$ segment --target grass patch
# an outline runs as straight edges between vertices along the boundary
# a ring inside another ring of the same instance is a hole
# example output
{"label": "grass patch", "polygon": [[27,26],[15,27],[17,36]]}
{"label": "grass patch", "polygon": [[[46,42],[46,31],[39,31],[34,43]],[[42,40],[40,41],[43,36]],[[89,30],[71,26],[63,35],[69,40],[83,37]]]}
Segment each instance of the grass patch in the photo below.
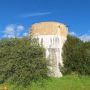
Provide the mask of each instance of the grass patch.
{"label": "grass patch", "polygon": [[43,80],[43,82],[32,83],[32,86],[27,86],[25,89],[23,86],[19,86],[14,84],[6,83],[0,85],[0,90],[4,90],[2,89],[6,86],[8,89],[9,90],[90,90],[90,76],[82,76],[68,75],[70,76],[65,76],[61,78],[51,78],[47,80]]}

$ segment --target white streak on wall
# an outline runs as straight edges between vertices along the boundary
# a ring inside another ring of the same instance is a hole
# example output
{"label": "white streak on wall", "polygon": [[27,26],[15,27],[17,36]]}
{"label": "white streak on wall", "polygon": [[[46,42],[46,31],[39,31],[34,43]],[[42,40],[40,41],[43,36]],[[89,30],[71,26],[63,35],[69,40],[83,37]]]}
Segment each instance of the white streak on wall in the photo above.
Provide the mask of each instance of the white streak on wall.
{"label": "white streak on wall", "polygon": [[62,53],[62,49],[64,42],[65,44],[66,38],[64,36],[56,35],[37,35],[39,36],[35,36],[33,37],[38,38],[40,45],[44,45],[43,46],[46,50],[46,58],[47,58],[51,61],[49,61],[51,65],[49,68],[50,68],[50,70],[49,75],[52,76],[57,77],[61,77],[62,75],[62,73],[60,71],[60,66],[63,66]]}

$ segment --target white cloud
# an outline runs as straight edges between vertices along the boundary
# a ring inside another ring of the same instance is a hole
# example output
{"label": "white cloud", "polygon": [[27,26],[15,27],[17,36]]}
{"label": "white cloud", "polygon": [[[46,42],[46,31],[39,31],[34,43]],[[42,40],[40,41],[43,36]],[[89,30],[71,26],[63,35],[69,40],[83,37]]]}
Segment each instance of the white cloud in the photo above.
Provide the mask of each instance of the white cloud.
{"label": "white cloud", "polygon": [[23,36],[28,36],[28,33],[24,32],[26,33],[23,33]]}
{"label": "white cloud", "polygon": [[24,30],[24,26],[20,25],[18,26],[17,27],[17,31],[21,32],[22,31]]}
{"label": "white cloud", "polygon": [[6,26],[4,33],[6,33],[2,36],[4,37],[13,38],[15,37],[15,29],[14,31],[15,27],[12,23],[11,25]]}
{"label": "white cloud", "polygon": [[20,25],[16,25],[13,24],[6,26],[6,29],[5,27],[3,38],[12,38],[19,37],[21,32],[24,30],[24,26]]}
{"label": "white cloud", "polygon": [[79,36],[74,32],[69,32],[69,35],[75,36],[79,38],[81,40],[85,42],[88,41],[90,41],[90,33],[89,32],[85,34],[79,35]]}
{"label": "white cloud", "polygon": [[5,30],[6,33],[10,33],[14,31],[14,25],[10,25],[6,27]]}
{"label": "white cloud", "polygon": [[82,35],[79,37],[82,41],[87,42],[85,41],[90,41],[90,34],[86,34]]}
{"label": "white cloud", "polygon": [[51,12],[38,12],[36,13],[32,13],[24,15],[21,17],[27,18],[28,17],[41,16],[51,14]]}
{"label": "white cloud", "polygon": [[69,35],[75,36],[78,35],[74,32],[69,32]]}
{"label": "white cloud", "polygon": [[16,35],[17,36],[19,37],[21,32],[24,30],[24,26],[22,25],[18,25],[16,28],[16,33],[15,31]]}

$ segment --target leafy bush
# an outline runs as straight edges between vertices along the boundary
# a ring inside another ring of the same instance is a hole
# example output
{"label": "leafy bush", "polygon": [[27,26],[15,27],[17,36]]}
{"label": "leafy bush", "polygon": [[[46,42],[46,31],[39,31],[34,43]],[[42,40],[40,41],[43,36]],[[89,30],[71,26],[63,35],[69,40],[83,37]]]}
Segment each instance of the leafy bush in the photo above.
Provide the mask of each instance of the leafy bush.
{"label": "leafy bush", "polygon": [[21,39],[11,39],[1,40],[0,43],[0,83],[2,83],[9,79],[13,82],[16,82],[23,85],[27,85],[30,84],[31,81],[36,81],[47,77],[47,61],[45,57],[45,52],[44,48],[40,47],[38,43],[34,40],[25,38]]}
{"label": "leafy bush", "polygon": [[76,37],[72,36],[68,36],[67,40],[63,48],[63,53],[64,67],[62,68],[63,70],[62,69],[63,73],[67,74],[65,73],[73,73],[74,72],[78,74],[89,75],[90,75],[90,42],[85,42],[85,43],[81,41]]}
{"label": "leafy bush", "polygon": [[84,75],[90,75],[90,43],[83,43],[81,44],[75,48],[74,55],[75,55],[73,61],[73,62],[75,66],[72,66],[73,70],[78,72],[79,74]]}

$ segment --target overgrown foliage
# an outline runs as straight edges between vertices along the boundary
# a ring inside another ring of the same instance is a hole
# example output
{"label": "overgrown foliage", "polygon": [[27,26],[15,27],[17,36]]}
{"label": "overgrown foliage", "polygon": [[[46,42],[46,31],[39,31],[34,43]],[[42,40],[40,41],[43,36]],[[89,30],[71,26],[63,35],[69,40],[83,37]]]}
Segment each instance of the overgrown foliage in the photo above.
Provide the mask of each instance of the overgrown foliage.
{"label": "overgrown foliage", "polygon": [[83,75],[90,75],[90,42],[85,42],[79,41],[81,40],[74,36],[68,36],[67,40],[63,48],[63,53],[64,67],[62,71],[66,74],[67,72],[69,74],[74,72],[75,73]]}
{"label": "overgrown foliage", "polygon": [[9,39],[1,40],[0,43],[0,83],[2,83],[9,79],[10,80],[13,82],[15,82],[19,84],[25,85],[25,86],[31,83],[31,81],[36,81],[47,77],[47,61],[45,57],[45,51],[43,47],[39,46],[39,45],[36,41],[31,39],[24,38],[22,39]]}

